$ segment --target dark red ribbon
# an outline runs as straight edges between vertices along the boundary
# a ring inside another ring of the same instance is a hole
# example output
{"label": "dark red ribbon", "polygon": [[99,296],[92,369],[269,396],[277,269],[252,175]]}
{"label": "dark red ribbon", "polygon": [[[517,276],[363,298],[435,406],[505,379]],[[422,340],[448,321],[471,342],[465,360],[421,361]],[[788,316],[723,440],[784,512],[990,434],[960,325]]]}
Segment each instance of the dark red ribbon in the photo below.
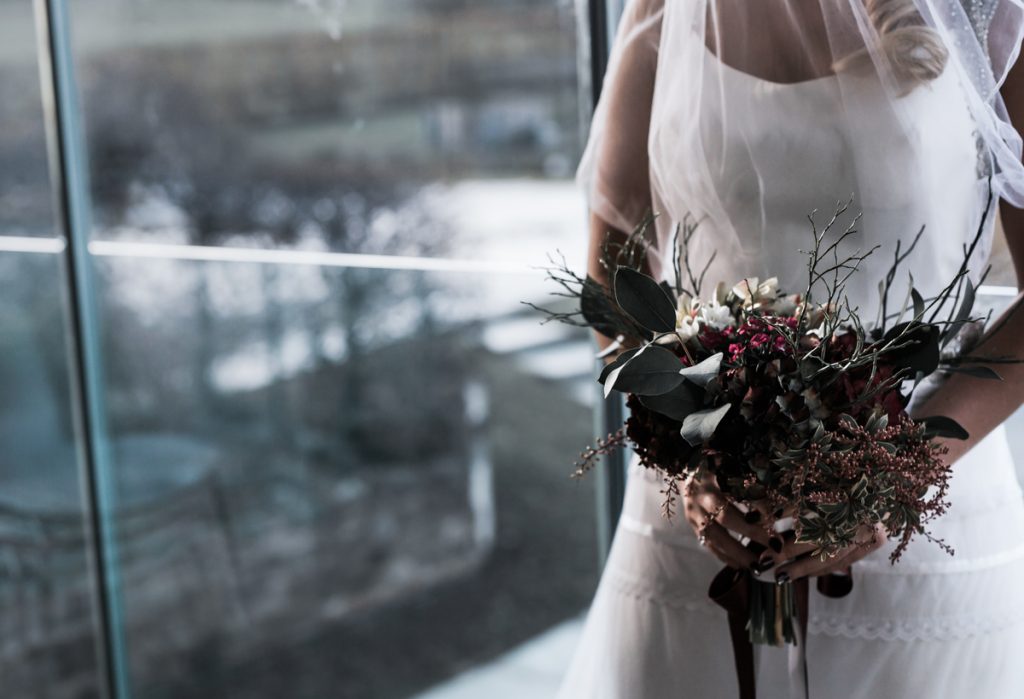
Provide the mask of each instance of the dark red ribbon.
{"label": "dark red ribbon", "polygon": [[748,570],[739,570],[728,566],[720,570],[711,583],[708,594],[710,598],[727,612],[740,699],[756,699],[756,676],[753,647],[746,629],[749,617],[751,574]]}

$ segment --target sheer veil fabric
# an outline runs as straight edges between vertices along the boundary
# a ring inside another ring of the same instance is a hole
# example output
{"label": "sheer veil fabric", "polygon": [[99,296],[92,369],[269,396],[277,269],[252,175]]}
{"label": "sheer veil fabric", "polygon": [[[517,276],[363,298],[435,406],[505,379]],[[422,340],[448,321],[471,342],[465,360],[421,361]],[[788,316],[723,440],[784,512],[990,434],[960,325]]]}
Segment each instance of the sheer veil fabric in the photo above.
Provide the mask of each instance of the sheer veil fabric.
{"label": "sheer veil fabric", "polygon": [[[778,275],[781,285],[798,291],[806,277],[802,250],[811,241],[809,214],[820,227],[841,200],[853,202],[838,224],[844,227],[860,215],[848,245],[863,250],[880,246],[846,291],[868,320],[879,307],[877,285],[890,264],[897,239],[907,244],[923,226],[924,232],[906,264],[923,296],[931,296],[949,281],[960,266],[964,247],[980,228],[983,240],[970,264],[976,282],[988,258],[996,197],[1024,206],[1021,138],[1009,122],[997,90],[1019,53],[1024,14],[1017,0],[630,0],[620,25],[579,175],[592,211],[618,230],[631,230],[650,208],[657,213],[650,262],[655,276],[671,279],[672,229],[687,218],[701,221],[689,249],[697,266],[716,253],[706,283]],[[811,594],[809,656],[811,696],[817,699],[1024,697],[1024,597],[1019,590],[1024,574],[1024,503],[1004,429],[998,427],[955,464],[948,513],[932,524],[932,533],[956,549],[953,558],[923,538],[912,543],[898,566],[890,566],[886,546],[855,565],[853,593],[838,601]],[[661,517],[661,481],[633,460],[615,540],[559,699],[645,699],[735,696],[736,686],[724,614],[706,599],[707,585],[720,566],[683,522]],[[759,659],[759,696],[774,699],[790,695],[784,650],[763,649]],[[894,297],[902,302],[909,279],[897,281]]]}
{"label": "sheer veil fabric", "polygon": [[[773,207],[786,206],[796,194],[825,217],[839,200],[855,199],[852,211],[864,214],[863,230],[877,242],[912,235],[944,206],[926,179],[945,176],[931,154],[945,117],[969,119],[979,198],[984,196],[989,174],[994,194],[1024,207],[1024,168],[1021,164],[1021,138],[1008,120],[998,89],[1018,54],[1024,27],[1024,2],[1006,0],[630,0],[620,23],[578,178],[588,193],[591,210],[619,230],[631,230],[649,207],[659,214],[656,243],[662,254],[650,262],[658,273],[675,224],[688,215],[711,222],[715,241],[697,252],[716,250],[721,261],[708,278],[734,271],[724,261],[756,257],[767,244],[779,244],[777,233],[769,230]],[[765,92],[786,92],[800,122],[826,113],[828,133],[818,132],[818,149],[799,148],[807,159],[788,172],[778,172],[777,152],[788,148],[785,132],[769,140],[752,112]],[[819,171],[844,170],[839,179],[832,172],[823,184],[842,185],[842,190],[807,193]],[[754,83],[752,90],[732,90],[737,77]],[[884,220],[873,220],[872,209],[886,209]],[[956,83],[956,90],[943,90],[944,83]],[[807,230],[806,210],[798,223]],[[890,227],[883,234],[873,222]]]}

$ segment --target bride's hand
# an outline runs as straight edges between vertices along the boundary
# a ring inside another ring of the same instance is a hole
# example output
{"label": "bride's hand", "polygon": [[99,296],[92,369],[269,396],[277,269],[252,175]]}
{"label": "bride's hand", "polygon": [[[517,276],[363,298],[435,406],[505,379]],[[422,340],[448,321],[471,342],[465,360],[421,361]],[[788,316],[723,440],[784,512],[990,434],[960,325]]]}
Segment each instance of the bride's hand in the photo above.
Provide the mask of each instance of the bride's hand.
{"label": "bride's hand", "polygon": [[682,494],[686,518],[701,543],[723,562],[732,567],[740,569],[753,567],[758,561],[758,556],[742,544],[733,534],[734,533],[757,542],[768,548],[770,536],[766,529],[753,517],[752,523],[745,514],[727,500],[721,493],[713,476],[707,475],[700,479],[691,477],[684,482]]}
{"label": "bride's hand", "polygon": [[884,545],[887,539],[885,528],[879,524],[872,527],[862,526],[856,538],[856,543],[823,560],[815,556],[807,555],[816,548],[811,544],[790,542],[784,544],[782,551],[775,556],[777,564],[775,576],[778,581],[793,580],[810,576],[821,576],[835,573],[848,574],[851,565]]}

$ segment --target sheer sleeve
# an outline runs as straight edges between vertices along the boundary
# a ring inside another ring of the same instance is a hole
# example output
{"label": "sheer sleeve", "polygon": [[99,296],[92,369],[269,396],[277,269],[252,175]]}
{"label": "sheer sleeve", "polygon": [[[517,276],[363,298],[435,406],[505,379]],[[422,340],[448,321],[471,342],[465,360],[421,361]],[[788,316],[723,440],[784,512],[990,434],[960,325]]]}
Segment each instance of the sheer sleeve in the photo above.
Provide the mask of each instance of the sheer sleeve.
{"label": "sheer sleeve", "polygon": [[587,194],[589,210],[620,231],[631,231],[651,205],[647,146],[664,0],[632,0],[627,6],[614,39],[600,99],[592,121],[589,137],[577,174],[577,181]]}

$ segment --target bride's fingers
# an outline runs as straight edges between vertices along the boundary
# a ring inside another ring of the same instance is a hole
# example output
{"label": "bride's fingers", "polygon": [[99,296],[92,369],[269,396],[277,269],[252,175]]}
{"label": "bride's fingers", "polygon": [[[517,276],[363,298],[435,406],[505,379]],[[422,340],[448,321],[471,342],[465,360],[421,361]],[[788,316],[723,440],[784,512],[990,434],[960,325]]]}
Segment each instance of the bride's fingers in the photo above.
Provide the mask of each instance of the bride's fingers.
{"label": "bride's fingers", "polygon": [[781,540],[785,541],[775,557],[777,562],[782,563],[796,559],[813,551],[817,548],[814,544],[806,543],[799,543],[789,536]]}
{"label": "bride's fingers", "polygon": [[838,569],[848,554],[848,550],[844,550],[842,553],[823,559],[819,556],[805,555],[801,558],[789,562],[777,568],[775,575],[777,581],[796,580],[805,577],[823,575]]}
{"label": "bride's fingers", "polygon": [[834,556],[823,559],[816,556],[806,556],[778,567],[776,571],[776,579],[781,580],[787,579],[792,580],[808,576],[819,576],[844,571],[857,561],[884,545],[886,537],[884,528],[879,525],[873,529],[866,529],[855,544],[844,549]]}
{"label": "bride's fingers", "polygon": [[733,504],[717,491],[706,491],[700,495],[698,502],[704,511],[713,515],[715,520],[729,530],[746,537],[767,547],[769,543],[770,536],[763,527],[757,524],[757,520],[751,521]]}
{"label": "bride's fingers", "polygon": [[715,520],[729,530],[737,533],[761,544],[765,547],[769,546],[770,535],[762,527],[755,523],[748,522],[744,514],[732,504],[726,504],[724,508],[720,508]]}
{"label": "bride's fingers", "polygon": [[820,576],[847,571],[852,564],[870,552],[865,546],[855,545],[845,549],[834,556],[823,559],[817,556],[808,556],[779,567],[776,572],[776,580],[794,580],[805,577]]}
{"label": "bride's fingers", "polygon": [[708,547],[717,557],[728,565],[739,569],[748,568],[757,561],[757,557],[732,536],[724,527],[715,521],[710,521],[704,529]]}
{"label": "bride's fingers", "polygon": [[887,533],[882,525],[878,524],[873,528],[865,529],[861,536],[858,537],[858,545],[851,547],[849,554],[845,556],[841,562],[846,567],[865,557],[869,554],[881,548],[887,541]]}

